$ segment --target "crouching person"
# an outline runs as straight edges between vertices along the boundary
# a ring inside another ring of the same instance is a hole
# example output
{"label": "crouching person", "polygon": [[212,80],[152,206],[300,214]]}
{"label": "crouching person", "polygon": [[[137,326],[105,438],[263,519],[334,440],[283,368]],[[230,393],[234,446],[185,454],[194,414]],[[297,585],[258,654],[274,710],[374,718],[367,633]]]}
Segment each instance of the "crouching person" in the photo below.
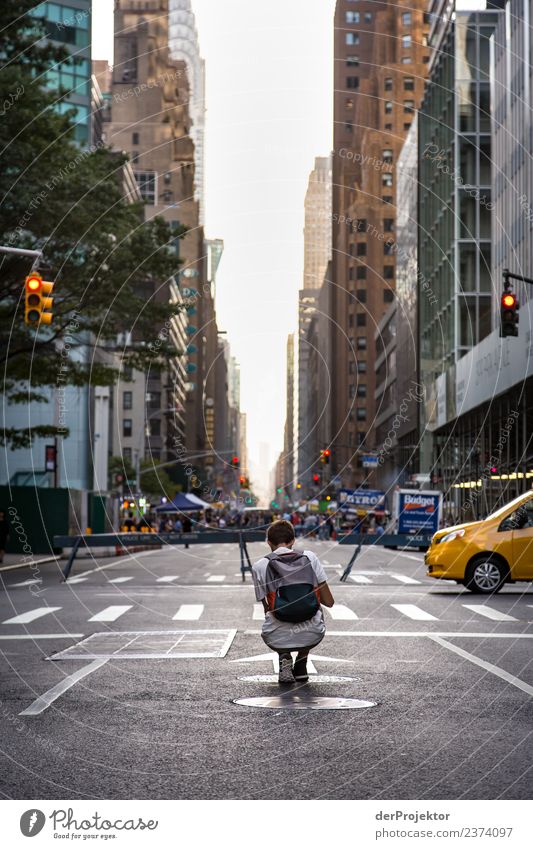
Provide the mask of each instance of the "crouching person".
{"label": "crouching person", "polygon": [[[271,523],[266,534],[271,553],[257,561],[252,568],[256,599],[262,602],[266,614],[262,629],[262,637],[268,647],[279,654],[279,684],[289,684],[308,681],[307,660],[309,652],[321,642],[326,632],[324,617],[321,605],[332,607],[334,600],[326,579],[325,571],[316,555],[311,551],[297,552],[293,550],[295,539],[294,527],[289,521],[282,520]],[[292,653],[297,653],[293,667]]]}

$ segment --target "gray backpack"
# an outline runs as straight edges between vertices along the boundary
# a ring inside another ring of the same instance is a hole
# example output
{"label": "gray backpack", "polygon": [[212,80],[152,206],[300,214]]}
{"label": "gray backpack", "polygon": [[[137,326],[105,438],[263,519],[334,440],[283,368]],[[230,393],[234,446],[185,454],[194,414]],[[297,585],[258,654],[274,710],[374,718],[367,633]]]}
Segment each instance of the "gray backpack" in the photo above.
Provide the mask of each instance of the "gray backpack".
{"label": "gray backpack", "polygon": [[304,622],[312,618],[320,608],[318,582],[310,560],[304,553],[291,551],[290,553],[279,553],[273,552],[267,556],[268,564],[266,572],[266,590],[269,609],[278,620],[294,623]]}

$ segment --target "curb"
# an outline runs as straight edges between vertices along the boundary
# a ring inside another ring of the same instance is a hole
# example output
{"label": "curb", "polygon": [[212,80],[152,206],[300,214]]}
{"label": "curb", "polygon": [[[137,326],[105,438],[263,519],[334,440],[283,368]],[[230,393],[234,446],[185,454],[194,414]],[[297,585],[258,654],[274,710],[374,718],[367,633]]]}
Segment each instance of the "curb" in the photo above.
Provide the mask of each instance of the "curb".
{"label": "curb", "polygon": [[21,568],[30,568],[30,567],[46,563],[59,561],[60,557],[56,556],[52,556],[44,558],[37,560],[33,560],[28,562],[12,564],[7,566],[0,566],[0,572],[15,570]]}

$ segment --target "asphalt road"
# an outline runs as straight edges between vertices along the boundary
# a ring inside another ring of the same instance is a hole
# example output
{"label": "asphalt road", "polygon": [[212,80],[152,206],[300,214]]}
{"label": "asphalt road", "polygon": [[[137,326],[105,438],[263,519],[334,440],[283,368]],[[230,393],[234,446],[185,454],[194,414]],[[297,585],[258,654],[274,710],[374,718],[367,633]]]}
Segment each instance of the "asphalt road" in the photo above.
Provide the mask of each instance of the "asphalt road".
{"label": "asphalt road", "polygon": [[[44,564],[37,575],[29,569],[0,573],[4,586],[0,605],[1,699],[0,707],[1,749],[0,791],[4,798],[109,798],[474,799],[526,799],[531,797],[531,773],[533,593],[531,585],[518,584],[491,598],[476,596],[450,582],[439,583],[426,577],[421,553],[364,549],[346,585],[339,582],[341,566],[347,562],[352,550],[334,543],[311,542],[325,566],[337,604],[327,616],[328,634],[314,653],[310,683],[287,690],[278,709],[235,705],[233,699],[279,696],[272,659],[260,636],[260,612],[256,606],[249,574],[242,584],[236,546],[194,546],[106,559],[76,561],[70,582],[61,585],[56,564]],[[309,696],[375,701],[376,707],[353,710],[317,710],[306,707]],[[263,545],[250,546],[252,558],[261,556]]]}

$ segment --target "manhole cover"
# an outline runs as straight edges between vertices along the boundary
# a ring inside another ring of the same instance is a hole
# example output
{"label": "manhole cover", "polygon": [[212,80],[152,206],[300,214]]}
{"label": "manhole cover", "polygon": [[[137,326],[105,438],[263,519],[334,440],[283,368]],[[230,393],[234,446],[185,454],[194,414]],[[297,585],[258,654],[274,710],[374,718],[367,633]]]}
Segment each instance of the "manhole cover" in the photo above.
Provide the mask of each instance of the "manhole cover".
{"label": "manhole cover", "polygon": [[226,655],[236,634],[236,630],[191,630],[132,632],[100,632],[93,634],[70,647],[51,656],[48,660],[87,660],[104,658],[109,659],[162,659],[185,658],[221,658]]}
{"label": "manhole cover", "polygon": [[[296,685],[309,684],[320,684],[343,683],[358,681],[362,679],[342,676],[328,675],[318,675],[311,675],[308,682],[296,682]],[[238,680],[251,683],[278,683],[278,676],[265,674],[266,675],[256,675],[239,677]]]}
{"label": "manhole cover", "polygon": [[352,698],[330,697],[320,697],[309,694],[299,694],[293,692],[289,694],[271,697],[257,697],[237,699],[233,700],[233,704],[270,709],[303,710],[349,710],[375,707],[378,703],[370,701]]}

